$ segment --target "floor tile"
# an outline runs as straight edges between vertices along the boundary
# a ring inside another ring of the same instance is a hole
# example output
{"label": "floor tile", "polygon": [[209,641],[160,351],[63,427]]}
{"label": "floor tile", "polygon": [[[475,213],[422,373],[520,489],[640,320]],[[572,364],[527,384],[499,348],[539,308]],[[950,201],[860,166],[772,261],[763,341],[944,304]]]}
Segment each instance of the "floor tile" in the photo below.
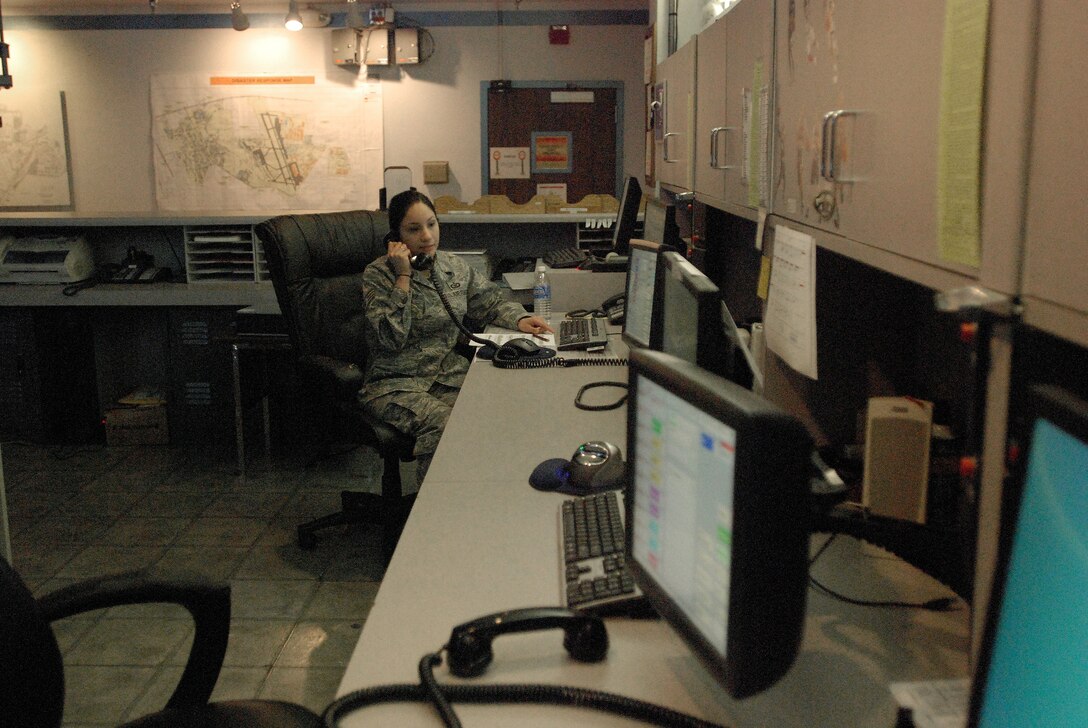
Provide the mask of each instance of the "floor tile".
{"label": "floor tile", "polygon": [[[381,464],[371,451],[361,449],[309,465],[302,456],[249,463],[245,475],[234,474],[233,453],[190,451],[158,446],[55,448],[5,443],[4,464],[15,564],[33,593],[38,596],[100,575],[145,568],[162,578],[209,578],[231,584],[232,620],[227,652],[212,699],[272,698],[300,702],[318,713],[332,700],[384,572],[380,528],[367,524],[335,527],[319,532],[316,547],[303,551],[296,542],[299,523],[339,510],[341,489],[379,492]],[[193,641],[191,616],[177,604],[146,604],[97,610],[60,620],[52,626],[64,659],[69,689],[64,726],[100,728],[162,709],[175,689]]]}
{"label": "floor tile", "polygon": [[232,615],[239,619],[299,619],[317,588],[317,583],[309,580],[299,581],[258,581],[233,579],[232,583]]}
{"label": "floor tile", "polygon": [[226,654],[224,658],[224,665],[234,667],[271,667],[279,656],[295,624],[293,620],[272,620],[236,619],[232,621]]}
{"label": "floor tile", "polygon": [[116,725],[121,716],[126,715],[129,708],[145,691],[150,684],[156,672],[155,668],[144,666],[88,666],[74,665],[65,669],[66,690],[64,714],[65,722],[105,723]]}
{"label": "floor tile", "polygon": [[361,631],[361,622],[325,620],[321,621],[302,621],[296,624],[275,663],[276,667],[346,667]]}
{"label": "floor tile", "polygon": [[180,545],[202,546],[244,547],[251,546],[267,526],[266,521],[253,518],[219,518],[202,516],[193,520],[179,536],[176,543]]}
{"label": "floor tile", "polygon": [[272,667],[258,695],[259,698],[283,700],[300,704],[319,714],[334,698],[343,673],[343,668],[336,667],[289,668],[285,667]]}
{"label": "floor tile", "polygon": [[374,602],[379,586],[378,582],[324,582],[319,585],[315,594],[302,615],[304,619],[331,619],[364,621]]}
{"label": "floor tile", "polygon": [[193,628],[190,622],[179,620],[117,619],[99,619],[65,655],[65,665],[107,665],[156,666],[165,663],[183,641],[191,637]]}

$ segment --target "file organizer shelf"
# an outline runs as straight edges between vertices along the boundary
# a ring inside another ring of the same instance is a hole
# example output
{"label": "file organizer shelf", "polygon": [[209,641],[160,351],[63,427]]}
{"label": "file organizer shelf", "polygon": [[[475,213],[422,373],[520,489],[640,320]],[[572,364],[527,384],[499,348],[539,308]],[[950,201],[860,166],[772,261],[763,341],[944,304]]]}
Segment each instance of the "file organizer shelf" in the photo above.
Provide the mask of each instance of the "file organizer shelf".
{"label": "file organizer shelf", "polygon": [[255,235],[252,225],[229,225],[185,226],[184,230],[187,282],[192,283],[223,282],[259,282],[270,281],[267,264],[262,245]]}

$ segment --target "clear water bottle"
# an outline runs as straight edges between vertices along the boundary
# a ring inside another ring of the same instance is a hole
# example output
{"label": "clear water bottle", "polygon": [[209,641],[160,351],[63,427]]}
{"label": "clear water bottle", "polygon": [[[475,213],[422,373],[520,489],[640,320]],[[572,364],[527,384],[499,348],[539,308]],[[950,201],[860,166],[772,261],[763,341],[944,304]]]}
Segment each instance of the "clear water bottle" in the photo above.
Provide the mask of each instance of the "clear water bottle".
{"label": "clear water bottle", "polygon": [[547,323],[551,324],[551,307],[552,297],[550,281],[547,272],[547,266],[542,263],[537,266],[535,283],[533,291],[533,297],[534,313],[539,316],[543,317]]}

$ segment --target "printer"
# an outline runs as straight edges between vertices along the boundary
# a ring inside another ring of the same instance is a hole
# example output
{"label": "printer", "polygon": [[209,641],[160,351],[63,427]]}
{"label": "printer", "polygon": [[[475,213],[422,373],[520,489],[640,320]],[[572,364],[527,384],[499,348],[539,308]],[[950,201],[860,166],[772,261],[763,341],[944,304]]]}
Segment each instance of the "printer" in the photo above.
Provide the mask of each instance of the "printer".
{"label": "printer", "polygon": [[7,237],[0,239],[0,283],[59,284],[67,284],[88,279],[94,275],[95,269],[91,248],[84,238],[80,237],[31,237],[21,238]]}

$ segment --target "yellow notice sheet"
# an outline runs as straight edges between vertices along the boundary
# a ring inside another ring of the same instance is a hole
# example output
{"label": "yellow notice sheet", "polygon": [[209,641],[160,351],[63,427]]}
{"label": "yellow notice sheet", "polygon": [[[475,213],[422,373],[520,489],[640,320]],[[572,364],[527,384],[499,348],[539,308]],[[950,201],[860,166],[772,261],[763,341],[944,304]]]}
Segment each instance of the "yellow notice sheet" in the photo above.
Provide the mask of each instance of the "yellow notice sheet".
{"label": "yellow notice sheet", "polygon": [[947,0],[943,46],[938,152],[938,251],[942,260],[976,267],[980,266],[981,152],[982,112],[989,0]]}
{"label": "yellow notice sheet", "polygon": [[795,370],[813,380],[817,379],[817,338],[815,309],[816,247],[813,237],[778,224],[775,230],[767,309],[764,325],[766,345]]}

